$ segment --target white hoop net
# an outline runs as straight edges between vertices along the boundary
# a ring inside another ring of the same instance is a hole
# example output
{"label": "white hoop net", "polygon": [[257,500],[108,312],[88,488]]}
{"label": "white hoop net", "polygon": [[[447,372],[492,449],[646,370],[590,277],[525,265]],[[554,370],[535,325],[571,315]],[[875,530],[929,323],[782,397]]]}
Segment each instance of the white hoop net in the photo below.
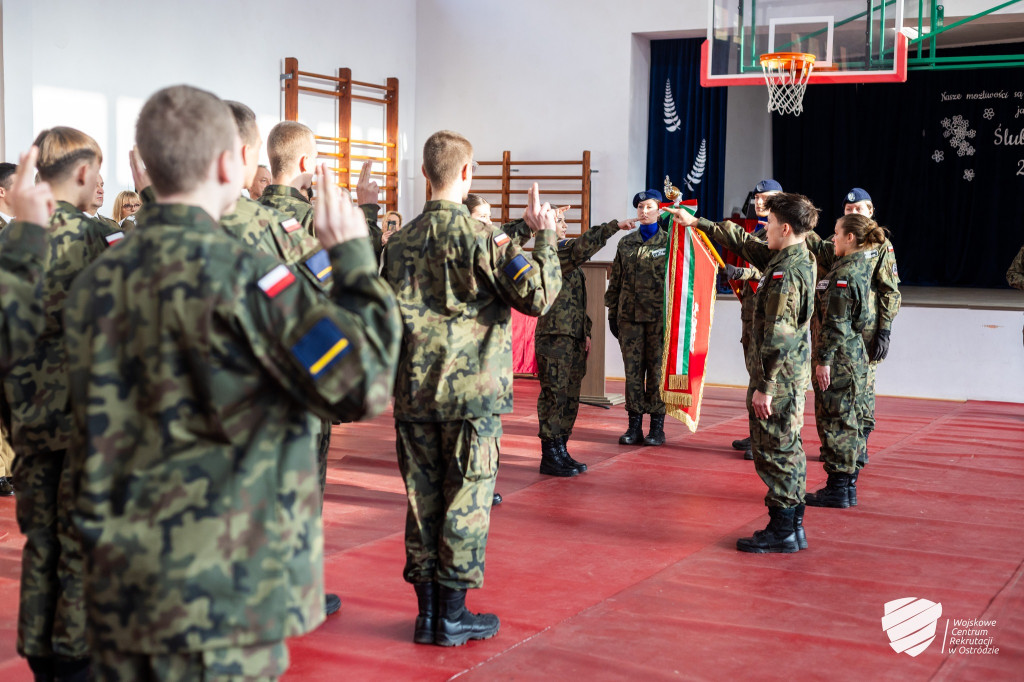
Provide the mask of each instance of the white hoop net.
{"label": "white hoop net", "polygon": [[762,55],[761,64],[769,94],[768,112],[776,111],[782,114],[800,115],[803,109],[802,102],[805,91],[814,66],[814,57],[810,55]]}

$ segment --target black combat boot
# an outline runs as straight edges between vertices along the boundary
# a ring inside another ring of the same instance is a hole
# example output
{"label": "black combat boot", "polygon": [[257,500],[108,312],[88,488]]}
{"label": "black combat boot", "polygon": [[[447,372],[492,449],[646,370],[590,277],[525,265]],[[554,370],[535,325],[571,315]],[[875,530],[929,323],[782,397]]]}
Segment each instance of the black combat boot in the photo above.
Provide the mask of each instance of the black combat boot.
{"label": "black combat boot", "polygon": [[558,439],[560,445],[560,449],[564,459],[566,462],[575,468],[581,473],[586,472],[588,468],[586,464],[575,460],[567,450],[567,443],[568,437],[563,436]]}
{"label": "black combat boot", "polygon": [[433,582],[428,583],[414,584],[418,605],[418,615],[415,622],[414,642],[418,644],[434,644],[436,630],[439,595],[438,585]]}
{"label": "black combat boot", "polygon": [[842,473],[829,473],[825,487],[813,493],[805,494],[805,502],[807,506],[837,508],[846,508],[850,507],[849,496],[849,486],[851,475]]}
{"label": "black combat boot", "polygon": [[492,500],[492,507],[502,504],[503,499],[500,493],[494,492]]}
{"label": "black combat boot", "polygon": [[563,455],[559,440],[553,439],[542,439],[542,457],[539,469],[540,474],[562,477],[570,477],[577,476],[579,471],[567,461]]}
{"label": "black combat boot", "polygon": [[752,451],[752,447],[748,446],[744,452],[743,456],[744,460],[752,461],[754,459]]}
{"label": "black combat boot", "polygon": [[751,446],[751,440],[749,436],[745,438],[732,441],[732,447],[737,450],[749,450]]}
{"label": "black combat boot", "polygon": [[342,603],[338,595],[330,593],[325,593],[325,617],[332,615],[340,610]]}
{"label": "black combat boot", "polygon": [[91,659],[87,658],[75,659],[66,659],[58,657],[55,661],[54,666],[54,682],[90,682],[93,678],[91,672]]}
{"label": "black combat boot", "polygon": [[850,481],[848,487],[848,498],[850,507],[858,505],[856,484],[860,473],[860,468],[850,477]]}
{"label": "black combat boot", "polygon": [[751,538],[742,538],[737,540],[737,549],[744,552],[755,553],[794,553],[799,551],[799,547],[794,529],[795,508],[788,509],[768,507],[770,521],[764,530],[755,532]]}
{"label": "black combat boot", "polygon": [[642,431],[642,413],[638,413],[628,412],[629,426],[626,432],[619,438],[619,444],[626,445],[633,445],[640,444],[644,438]]}
{"label": "black combat boot", "polygon": [[805,532],[803,526],[803,521],[806,504],[799,504],[794,509],[794,532],[799,549],[803,550],[808,548],[808,545]]}
{"label": "black combat boot", "polygon": [[495,614],[472,614],[465,606],[466,591],[453,589],[439,583],[438,587],[439,595],[438,622],[434,643],[441,646],[461,646],[471,639],[476,640],[489,639],[498,633],[500,622]]}
{"label": "black combat boot", "polygon": [[643,443],[646,446],[659,446],[665,444],[664,422],[665,418],[665,414],[652,414],[650,417],[650,427],[648,435],[644,438]]}

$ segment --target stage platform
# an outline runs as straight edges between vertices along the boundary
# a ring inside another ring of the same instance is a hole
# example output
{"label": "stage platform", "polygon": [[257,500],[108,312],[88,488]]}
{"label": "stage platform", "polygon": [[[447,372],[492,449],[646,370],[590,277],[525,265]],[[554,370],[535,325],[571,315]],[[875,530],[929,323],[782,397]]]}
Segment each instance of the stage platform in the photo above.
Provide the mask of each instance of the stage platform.
{"label": "stage platform", "polygon": [[[678,422],[667,423],[668,443],[659,449],[616,444],[625,426],[625,410],[583,406],[569,449],[591,469],[573,480],[540,476],[535,410],[538,382],[518,378],[514,414],[506,416],[498,488],[506,502],[493,510],[485,588],[469,593],[469,607],[498,613],[502,624],[497,637],[450,650],[411,643],[416,604],[412,588],[402,581],[405,496],[395,460],[393,422],[388,414],[367,423],[336,427],[325,509],[326,583],[343,598],[343,610],[310,635],[291,640],[289,681],[380,680],[795,680],[1020,680],[1024,672],[1024,404],[881,398],[869,465],[858,483],[859,507],[846,510],[808,508],[805,523],[810,549],[789,555],[751,555],[735,551],[735,540],[765,526],[764,487],[750,463],[728,445],[747,431],[743,389],[708,387],[699,431],[692,435]],[[0,615],[0,674],[10,682],[32,679],[14,650],[21,538],[14,523],[14,499],[0,500]],[[910,596],[942,604],[935,641],[916,657],[894,652],[882,627],[883,604]],[[994,621],[982,627],[998,654],[950,653],[955,620]],[[803,440],[813,461],[819,450],[810,398]],[[819,462],[808,465],[808,489],[820,488],[825,478]]]}

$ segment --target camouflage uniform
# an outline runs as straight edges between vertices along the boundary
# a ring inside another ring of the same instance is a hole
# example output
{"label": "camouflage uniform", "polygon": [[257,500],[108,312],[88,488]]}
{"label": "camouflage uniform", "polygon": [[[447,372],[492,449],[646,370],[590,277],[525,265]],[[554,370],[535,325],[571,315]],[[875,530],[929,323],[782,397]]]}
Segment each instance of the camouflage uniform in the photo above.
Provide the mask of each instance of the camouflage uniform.
{"label": "camouflage uniform", "polygon": [[618,322],[618,338],[623,358],[626,383],[626,411],[636,414],[664,415],[665,407],[661,395],[664,313],[664,285],[669,235],[659,228],[645,243],[638,229],[619,240],[605,299],[609,320]]}
{"label": "camouflage uniform", "polygon": [[875,249],[850,254],[839,259],[826,277],[819,280],[816,286],[815,305],[818,333],[814,346],[815,365],[830,366],[830,384],[824,391],[816,386],[816,419],[821,437],[824,468],[827,473],[855,474],[857,469],[857,458],[863,447],[860,425],[859,405],[863,403],[861,395],[866,389],[868,358],[862,332],[870,317],[870,280],[877,256]]}
{"label": "camouflage uniform", "polygon": [[[793,508],[804,503],[806,462],[800,432],[803,424],[804,396],[810,377],[810,351],[807,339],[808,329],[813,312],[814,261],[804,244],[796,244],[779,251],[771,251],[767,244],[746,233],[743,228],[729,221],[716,224],[700,218],[699,228],[762,271],[764,275],[756,292],[752,336],[758,358],[747,391],[747,404],[750,423],[751,443],[756,469],[767,486],[766,506],[780,508]],[[766,419],[756,418],[751,402],[755,390],[772,396],[771,415]]]}
{"label": "camouflage uniform", "polygon": [[1006,276],[1007,281],[1009,285],[1020,290],[1024,290],[1024,247],[1022,247],[1008,269]]}
{"label": "camouflage uniform", "polygon": [[308,197],[299,190],[289,185],[282,185],[272,184],[267,186],[258,201],[265,206],[273,208],[296,219],[311,237],[316,237],[313,221],[314,217],[313,206]]}
{"label": "camouflage uniform", "polygon": [[485,552],[501,428],[500,415],[512,411],[510,306],[535,317],[549,310],[562,284],[553,231],[539,231],[532,256],[521,251],[504,232],[472,219],[466,206],[442,200],[427,201],[423,213],[391,236],[383,255],[383,275],[396,291],[405,325],[393,407],[396,423],[398,460],[408,494],[405,580],[414,584],[437,583],[458,590],[482,586]]}
{"label": "camouflage uniform", "polygon": [[[872,253],[872,274],[870,280],[871,295],[866,300],[868,319],[862,334],[869,358],[874,349],[876,336],[879,331],[890,331],[901,304],[898,271],[892,244],[887,238],[883,244],[865,253]],[[859,461],[862,466],[867,460],[866,438],[875,429],[875,382],[877,366],[881,362],[869,361],[865,388],[858,400],[858,417],[860,421],[863,446]],[[809,249],[816,258],[820,267],[826,272],[834,266],[837,261],[832,240],[822,240],[812,231],[806,241]],[[812,339],[817,337],[817,330],[812,324]],[[815,383],[816,401],[817,406],[817,388]]]}
{"label": "camouflage uniform", "polygon": [[330,248],[335,283],[329,300],[274,258],[241,245],[197,206],[158,204],[146,204],[139,213],[139,228],[82,274],[73,287],[66,314],[73,410],[82,453],[73,464],[74,520],[88,557],[85,573],[91,642],[99,671],[131,669],[128,654],[150,656],[153,668],[180,668],[182,661],[167,663],[176,655],[250,675],[245,648],[258,647],[252,663],[270,671],[282,639],[313,630],[324,618],[323,541],[313,447],[319,417],[355,419],[380,413],[389,401],[401,329],[394,297],[377,275],[367,239],[354,239]]}
{"label": "camouflage uniform", "polygon": [[[748,376],[752,374],[758,358],[757,349],[751,341],[752,337],[752,326],[755,303],[755,289],[751,281],[755,282],[761,280],[762,274],[757,268],[749,267],[740,269],[740,275],[737,280],[742,282],[740,289],[741,311],[741,339]],[[751,233],[755,238],[763,241],[765,232],[763,225],[759,221],[758,228]]]}
{"label": "camouflage uniform", "polygon": [[[333,281],[330,257],[317,240],[304,230],[297,219],[246,197],[239,197],[235,210],[221,217],[220,225],[231,235],[252,248],[275,257],[294,268],[293,270],[310,282],[314,289],[326,295]],[[325,491],[332,423],[328,418],[322,421],[317,446],[321,494],[321,508]]]}
{"label": "camouflage uniform", "polygon": [[383,232],[379,226],[377,220],[380,210],[379,204],[363,204],[358,207],[363,211],[370,234],[370,237],[374,252],[379,264],[384,245],[383,240]]}
{"label": "camouflage uniform", "polygon": [[617,221],[592,228],[576,239],[563,239],[558,242],[558,253],[563,279],[562,290],[549,311],[539,318],[535,332],[535,348],[541,389],[537,405],[540,438],[545,440],[570,437],[578,413],[581,384],[586,371],[586,341],[591,335],[592,322],[587,313],[586,278],[579,268],[606,244],[607,240],[619,230]]}
{"label": "camouflage uniform", "polygon": [[50,222],[49,251],[41,298],[46,314],[45,328],[36,345],[16,359],[4,382],[5,411],[10,411],[11,442],[18,455],[14,461],[14,474],[19,486],[16,502],[16,515],[21,532],[27,537],[23,552],[18,631],[18,651],[25,657],[80,659],[88,657],[84,609],[81,599],[81,553],[76,534],[71,529],[69,519],[71,501],[64,474],[66,459],[76,434],[70,411],[64,322],[65,300],[76,276],[108,248],[108,239],[121,235],[93,220],[67,202],[59,201]]}

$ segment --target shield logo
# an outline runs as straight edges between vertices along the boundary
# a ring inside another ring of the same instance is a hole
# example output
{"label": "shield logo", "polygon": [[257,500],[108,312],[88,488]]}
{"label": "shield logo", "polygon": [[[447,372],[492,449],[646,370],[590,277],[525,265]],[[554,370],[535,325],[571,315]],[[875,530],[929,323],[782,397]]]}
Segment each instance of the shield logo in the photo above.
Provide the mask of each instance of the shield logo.
{"label": "shield logo", "polygon": [[935,638],[937,621],[942,613],[942,605],[925,599],[910,597],[891,601],[884,604],[884,614],[881,620],[883,631],[887,634],[891,647],[898,653],[905,653],[914,657],[925,651]]}

